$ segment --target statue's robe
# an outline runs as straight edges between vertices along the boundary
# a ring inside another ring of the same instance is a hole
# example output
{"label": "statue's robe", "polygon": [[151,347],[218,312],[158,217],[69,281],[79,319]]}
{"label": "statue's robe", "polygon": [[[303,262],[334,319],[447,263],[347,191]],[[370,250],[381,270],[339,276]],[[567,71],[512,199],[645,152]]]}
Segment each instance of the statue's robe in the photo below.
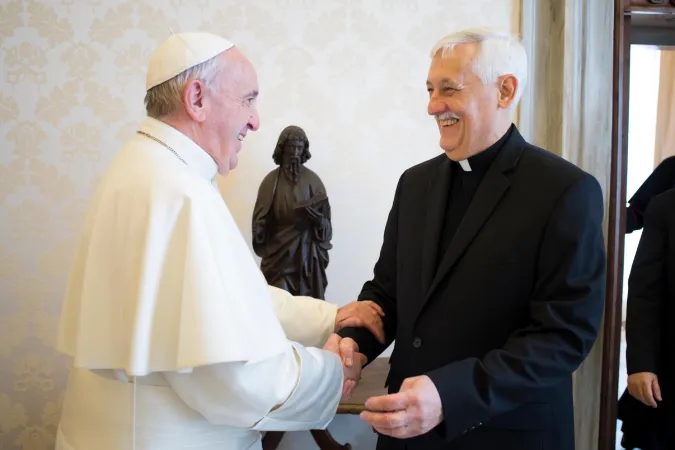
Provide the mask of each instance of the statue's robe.
{"label": "statue's robe", "polygon": [[301,165],[297,184],[293,184],[283,172],[282,167],[270,172],[263,180],[260,186],[253,214],[253,249],[261,259],[261,270],[269,284],[289,292],[293,295],[308,296],[324,300],[327,284],[326,269],[329,262],[329,251],[331,247],[332,231],[330,207],[325,187],[316,173]]}

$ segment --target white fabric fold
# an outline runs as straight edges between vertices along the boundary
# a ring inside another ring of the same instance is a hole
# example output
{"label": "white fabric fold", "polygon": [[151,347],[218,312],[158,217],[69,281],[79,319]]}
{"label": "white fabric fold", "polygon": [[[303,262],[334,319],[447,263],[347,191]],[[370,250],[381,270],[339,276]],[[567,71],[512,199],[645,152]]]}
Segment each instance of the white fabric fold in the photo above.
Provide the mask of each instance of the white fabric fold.
{"label": "white fabric fold", "polygon": [[62,312],[58,344],[59,350],[74,357],[75,367],[93,369],[123,369],[130,375],[145,375],[152,372],[184,370],[205,365],[236,361],[255,362],[287,352],[289,345],[275,312],[267,284],[220,194],[212,185],[217,166],[206,152],[172,127],[149,118],[142,128],[177,152],[187,165],[161,144],[140,135],[130,141],[113,160],[94,195],[78,245]]}

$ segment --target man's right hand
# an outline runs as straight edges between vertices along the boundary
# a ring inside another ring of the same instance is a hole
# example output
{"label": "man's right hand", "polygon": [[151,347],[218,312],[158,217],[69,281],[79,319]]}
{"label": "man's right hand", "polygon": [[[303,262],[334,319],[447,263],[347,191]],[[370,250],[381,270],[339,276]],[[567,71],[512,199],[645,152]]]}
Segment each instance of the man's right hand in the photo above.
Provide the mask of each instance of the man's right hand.
{"label": "man's right hand", "polygon": [[343,338],[336,334],[332,334],[324,345],[323,349],[334,353],[339,356],[343,363],[344,378],[342,398],[348,398],[356,387],[361,377],[361,372],[362,368],[367,362],[367,357],[363,354],[358,352],[358,345],[352,338]]}
{"label": "man's right hand", "polygon": [[662,401],[661,390],[659,384],[657,375],[649,372],[634,373],[628,377],[628,390],[631,396],[632,396],[644,404],[654,408],[658,407],[656,401]]}

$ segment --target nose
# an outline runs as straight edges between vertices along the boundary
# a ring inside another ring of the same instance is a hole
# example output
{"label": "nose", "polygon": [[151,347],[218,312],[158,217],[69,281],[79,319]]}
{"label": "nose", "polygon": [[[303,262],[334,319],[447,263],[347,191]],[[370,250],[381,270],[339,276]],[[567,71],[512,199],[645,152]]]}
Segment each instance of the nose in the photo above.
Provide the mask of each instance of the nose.
{"label": "nose", "polygon": [[252,131],[256,131],[259,129],[260,125],[260,120],[258,111],[256,109],[253,114],[249,120],[248,124],[248,128],[252,130]]}
{"label": "nose", "polygon": [[442,113],[447,110],[447,105],[441,100],[433,96],[429,99],[428,108],[428,115],[437,115]]}

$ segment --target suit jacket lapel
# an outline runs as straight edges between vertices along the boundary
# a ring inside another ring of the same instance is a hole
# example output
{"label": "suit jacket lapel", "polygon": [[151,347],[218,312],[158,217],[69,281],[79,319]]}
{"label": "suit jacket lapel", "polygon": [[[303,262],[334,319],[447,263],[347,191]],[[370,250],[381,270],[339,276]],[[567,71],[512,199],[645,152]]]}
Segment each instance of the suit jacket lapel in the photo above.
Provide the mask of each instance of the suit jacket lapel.
{"label": "suit jacket lapel", "polygon": [[435,273],[436,264],[438,255],[438,245],[443,225],[444,216],[447,206],[451,176],[451,160],[442,154],[443,158],[430,178],[428,190],[429,196],[428,206],[426,212],[425,225],[423,237],[422,262],[421,268],[422,278],[422,292],[420,293],[422,298],[426,295]]}
{"label": "suit jacket lapel", "polygon": [[[515,167],[520,157],[524,140],[515,129],[513,134],[505,144],[494,162],[488,170],[453,238],[423,298],[422,308],[429,299],[442,280],[451,270],[459,260],[465,251],[485,224],[509,188],[510,182],[505,173]],[[426,235],[425,248],[432,243],[437,247],[440,235]],[[438,208],[433,203],[429,208]]]}

